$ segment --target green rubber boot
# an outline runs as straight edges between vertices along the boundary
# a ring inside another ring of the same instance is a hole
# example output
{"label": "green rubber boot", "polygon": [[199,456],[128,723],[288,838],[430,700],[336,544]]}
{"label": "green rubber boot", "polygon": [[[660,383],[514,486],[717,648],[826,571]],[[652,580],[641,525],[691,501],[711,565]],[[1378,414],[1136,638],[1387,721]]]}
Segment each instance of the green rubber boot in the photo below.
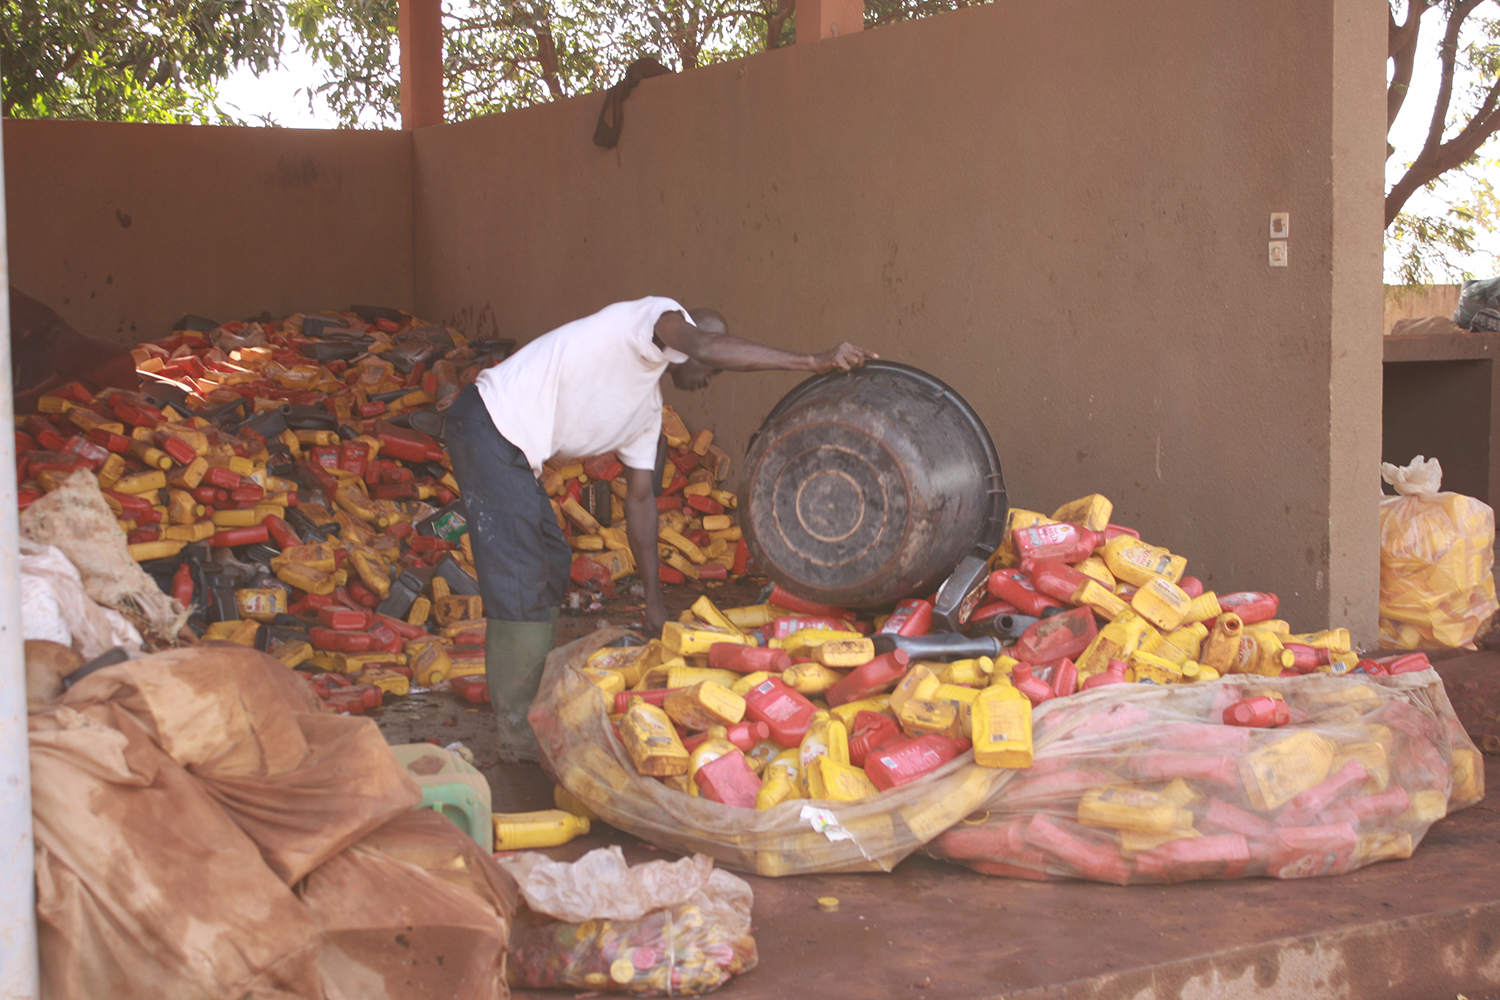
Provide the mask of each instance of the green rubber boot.
{"label": "green rubber boot", "polygon": [[557,625],[558,611],[554,608],[549,622],[518,622],[487,620],[485,649],[486,679],[497,728],[497,750],[502,763],[539,762],[537,743],[525,717],[539,689],[546,657],[553,647]]}

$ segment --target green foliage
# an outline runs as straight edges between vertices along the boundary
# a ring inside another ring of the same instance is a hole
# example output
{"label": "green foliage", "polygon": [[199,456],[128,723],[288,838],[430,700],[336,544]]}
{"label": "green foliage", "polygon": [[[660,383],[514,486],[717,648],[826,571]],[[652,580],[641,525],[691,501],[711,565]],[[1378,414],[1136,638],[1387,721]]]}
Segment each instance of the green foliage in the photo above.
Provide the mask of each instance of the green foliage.
{"label": "green foliage", "polygon": [[239,64],[263,71],[278,61],[283,39],[281,5],[271,0],[7,0],[0,7],[0,110],[16,117],[64,117],[115,120],[182,122],[234,121],[216,105],[214,85]]}
{"label": "green foliage", "polygon": [[1401,212],[1386,230],[1387,253],[1394,253],[1397,264],[1396,283],[1405,290],[1440,282],[1457,283],[1500,273],[1500,259],[1489,253],[1491,267],[1487,273],[1475,273],[1455,263],[1456,259],[1473,255],[1487,256],[1475,243],[1480,232],[1493,232],[1500,228],[1500,198],[1491,179],[1500,169],[1500,160],[1483,161],[1476,157],[1471,164],[1427,185],[1427,189],[1448,204],[1442,215],[1431,216],[1408,212]]}

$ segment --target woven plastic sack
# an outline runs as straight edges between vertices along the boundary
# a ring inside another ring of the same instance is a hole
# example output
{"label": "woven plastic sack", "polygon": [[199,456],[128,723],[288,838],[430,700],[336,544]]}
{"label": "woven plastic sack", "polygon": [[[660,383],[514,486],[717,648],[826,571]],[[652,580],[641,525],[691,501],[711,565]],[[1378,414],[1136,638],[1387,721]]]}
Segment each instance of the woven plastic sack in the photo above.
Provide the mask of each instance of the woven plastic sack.
{"label": "woven plastic sack", "polygon": [[638,773],[608,719],[609,703],[581,671],[590,653],[628,634],[624,629],[603,629],[554,651],[548,656],[541,686],[527,719],[537,737],[544,767],[553,778],[609,824],[649,842],[683,854],[705,854],[727,867],[770,877],[825,872],[886,871],[975,809],[1007,772],[977,767],[968,753],[917,781],[854,803],[787,801],[765,811],[728,806],[687,795]]}
{"label": "woven plastic sack", "polygon": [[1386,648],[1417,649],[1458,648],[1469,644],[1498,609],[1493,573],[1494,514],[1491,508],[1475,498],[1440,491],[1441,469],[1438,460],[1417,456],[1406,468],[1382,463],[1382,476],[1399,494],[1382,500],[1380,508],[1380,545],[1381,559],[1379,601],[1381,645]]}
{"label": "woven plastic sack", "polygon": [[[927,845],[926,853],[991,875],[1038,880],[1074,878],[1125,885],[1259,876],[1293,878],[1341,874],[1381,860],[1409,857],[1434,821],[1483,798],[1483,759],[1458,723],[1438,674],[1431,670],[1388,677],[1325,674],[1167,686],[1116,684],[1039,705],[1034,716],[1036,754],[1032,769],[1007,773],[978,811]],[[1270,692],[1285,699],[1292,720],[1284,727],[1263,729],[1223,725],[1223,709],[1245,696]]]}
{"label": "woven plastic sack", "polygon": [[503,866],[515,879],[526,905],[517,916],[511,935],[510,983],[524,988],[568,988],[639,995],[697,995],[717,989],[732,977],[754,969],[759,957],[750,931],[753,893],[745,881],[716,868],[706,855],[628,866],[618,846],[591,851],[575,863],[556,862],[538,853],[524,853],[505,860]]}

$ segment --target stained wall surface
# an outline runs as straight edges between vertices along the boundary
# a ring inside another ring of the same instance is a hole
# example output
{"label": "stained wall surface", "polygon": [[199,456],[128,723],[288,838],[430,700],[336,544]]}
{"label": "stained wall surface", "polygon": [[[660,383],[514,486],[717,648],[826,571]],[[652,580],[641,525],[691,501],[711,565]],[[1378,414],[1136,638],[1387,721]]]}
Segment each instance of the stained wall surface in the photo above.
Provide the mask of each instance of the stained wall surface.
{"label": "stained wall surface", "polygon": [[[720,308],[740,335],[803,351],[847,339],[938,374],[975,405],[995,437],[1014,504],[1043,511],[1095,490],[1115,500],[1116,520],[1181,553],[1211,589],[1275,589],[1293,623],[1347,625],[1372,638],[1375,617],[1381,326],[1380,222],[1385,6],[1371,0],[1177,0],[1152,6],[1000,2],[642,82],[627,101],[622,142],[610,151],[591,144],[599,95],[415,133],[417,303],[420,311],[525,340],[617,299],[660,293]],[[709,426],[736,452],[797,375],[724,374],[705,395],[669,395],[693,426]],[[1270,213],[1290,213],[1289,267],[1268,266]]]}
{"label": "stained wall surface", "polygon": [[413,301],[410,135],[402,133],[149,125],[90,122],[5,120],[4,142],[11,283],[52,307],[80,331],[129,344],[162,336],[187,312],[223,321],[270,311],[275,315],[368,303],[410,308]]}

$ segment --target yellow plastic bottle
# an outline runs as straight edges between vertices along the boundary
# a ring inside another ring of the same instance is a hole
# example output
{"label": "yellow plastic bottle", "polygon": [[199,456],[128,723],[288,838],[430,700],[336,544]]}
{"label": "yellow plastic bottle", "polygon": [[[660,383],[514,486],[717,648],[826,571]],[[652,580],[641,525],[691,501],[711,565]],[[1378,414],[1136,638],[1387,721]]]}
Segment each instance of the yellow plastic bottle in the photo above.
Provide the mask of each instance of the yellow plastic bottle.
{"label": "yellow plastic bottle", "polygon": [[760,628],[771,623],[778,614],[768,603],[757,605],[737,607],[723,609],[724,616],[740,630],[751,630]]}
{"label": "yellow plastic bottle", "polygon": [[1203,641],[1208,635],[1208,628],[1199,621],[1180,627],[1162,638],[1162,640],[1152,652],[1179,665],[1186,661],[1197,657]]}
{"label": "yellow plastic bottle", "polygon": [[972,727],[972,707],[980,692],[977,688],[952,683],[940,683],[931,700],[945,702],[953,706],[957,714],[961,734],[965,737],[971,737]]}
{"label": "yellow plastic bottle", "polygon": [[1006,529],[1003,540],[991,558],[992,568],[1009,568],[1019,565],[1019,558],[1014,546],[1014,531],[1038,525],[1058,523],[1038,512],[1013,507],[1008,510]]}
{"label": "yellow plastic bottle", "polygon": [[1153,546],[1127,535],[1120,535],[1106,543],[1103,549],[1103,557],[1109,569],[1120,580],[1139,587],[1154,577],[1163,577],[1174,584],[1180,579],[1186,567],[1186,558],[1179,556],[1174,556],[1166,549]]}
{"label": "yellow plastic bottle", "polygon": [[768,671],[758,671],[753,673],[744,675],[733,684],[730,689],[733,693],[743,698],[749,691],[772,676]]}
{"label": "yellow plastic bottle", "polygon": [[929,664],[928,668],[934,671],[939,680],[946,684],[957,684],[978,687],[988,684],[995,667],[993,658],[985,656],[977,658],[960,660],[942,664]]}
{"label": "yellow plastic bottle", "polygon": [[663,709],[672,720],[689,729],[706,730],[713,726],[729,726],[742,720],[746,709],[745,700],[721,684],[710,681],[703,681],[681,690],[675,690],[664,699]]}
{"label": "yellow plastic bottle", "polygon": [[1052,521],[1077,524],[1092,531],[1103,531],[1108,525],[1113,512],[1113,503],[1101,494],[1093,494],[1064,504],[1052,514]]}
{"label": "yellow plastic bottle", "polygon": [[879,794],[879,790],[869,778],[863,769],[855,767],[846,762],[838,762],[826,756],[815,757],[808,774],[809,798],[819,800],[854,802]]}
{"label": "yellow plastic bottle", "polygon": [[714,643],[726,642],[744,644],[754,644],[754,640],[743,635],[730,632],[726,630],[715,630],[707,628],[690,628],[681,623],[669,622],[664,625],[661,640],[666,648],[676,654],[684,656],[706,654]]}
{"label": "yellow plastic bottle", "polygon": [[1084,794],[1077,809],[1077,821],[1084,825],[1134,831],[1151,834],[1165,834],[1176,830],[1191,829],[1193,822],[1192,813],[1182,808],[1169,798],[1158,793],[1127,787],[1107,787],[1092,789]]}
{"label": "yellow plastic bottle", "polygon": [[763,740],[752,747],[745,755],[757,775],[764,775],[767,767],[774,758],[782,752],[782,748],[772,740]]}
{"label": "yellow plastic bottle", "polygon": [[492,813],[494,833],[494,850],[501,851],[553,847],[568,843],[577,836],[587,834],[591,828],[588,818],[557,809],[517,814]]}
{"label": "yellow plastic bottle", "polygon": [[875,653],[873,641],[865,636],[855,639],[838,639],[826,641],[818,646],[813,655],[822,666],[848,669],[864,665],[874,659]]}
{"label": "yellow plastic bottle", "polygon": [[1105,671],[1110,660],[1116,659],[1128,661],[1130,654],[1142,647],[1148,636],[1157,635],[1154,628],[1133,611],[1117,618],[1099,630],[1095,638],[1075,662],[1080,682],[1087,677]]}
{"label": "yellow plastic bottle", "polygon": [[1180,683],[1183,679],[1183,673],[1180,666],[1163,657],[1138,650],[1128,659],[1129,669],[1127,680],[1139,683],[1149,683],[1161,685]]}
{"label": "yellow plastic bottle", "polygon": [[1234,662],[1228,672],[1246,674],[1256,674],[1275,677],[1293,665],[1294,655],[1283,647],[1278,636],[1274,633],[1252,628],[1244,628]]}
{"label": "yellow plastic bottle", "polygon": [[1213,628],[1203,642],[1199,661],[1203,666],[1212,668],[1221,675],[1232,669],[1237,657],[1243,632],[1243,624],[1239,616],[1233,613],[1225,613],[1219,617]]}
{"label": "yellow plastic bottle", "polygon": [[1328,776],[1335,753],[1334,745],[1311,730],[1297,730],[1242,757],[1239,764],[1241,778],[1247,797],[1254,808],[1266,812],[1276,809],[1302,792],[1321,782]]}
{"label": "yellow plastic bottle", "polygon": [[1218,601],[1216,593],[1212,591],[1207,591],[1192,599],[1182,620],[1184,624],[1199,623],[1216,619],[1224,612]]}
{"label": "yellow plastic bottle", "polygon": [[1130,603],[1134,610],[1159,630],[1169,632],[1175,629],[1182,623],[1192,601],[1184,591],[1173,583],[1159,577],[1153,577],[1140,586]]}
{"label": "yellow plastic bottle", "polygon": [[1246,626],[1247,628],[1269,632],[1275,634],[1284,641],[1290,640],[1290,623],[1280,619],[1267,619]]}
{"label": "yellow plastic bottle", "polygon": [[782,672],[781,678],[787,685],[803,695],[812,696],[823,695],[835,684],[843,678],[844,673],[819,663],[809,662],[795,664]]}
{"label": "yellow plastic bottle", "polygon": [[928,700],[932,697],[941,682],[929,667],[921,663],[911,666],[906,675],[890,694],[888,705],[891,713],[899,716],[902,706],[912,699]]}
{"label": "yellow plastic bottle", "polygon": [[810,791],[807,782],[812,763],[817,757],[826,756],[839,763],[848,765],[849,759],[847,729],[826,711],[820,710],[814,713],[799,748],[799,761],[804,797]]}
{"label": "yellow plastic bottle", "polygon": [[632,698],[621,721],[620,730],[626,750],[641,775],[652,777],[686,776],[689,769],[690,759],[665,711],[648,703],[643,698]]}
{"label": "yellow plastic bottle", "polygon": [[702,595],[691,605],[691,610],[698,620],[736,635],[745,635],[744,631],[730,618],[715,605],[707,595]]}
{"label": "yellow plastic bottle", "polygon": [[980,692],[973,705],[972,739],[976,763],[989,768],[1030,768],[1033,762],[1032,706],[1029,700],[1006,680],[1000,680]]}
{"label": "yellow plastic bottle", "polygon": [[1348,653],[1352,651],[1352,639],[1348,629],[1338,628],[1309,633],[1288,635],[1287,640],[1322,649],[1326,649],[1335,653]]}
{"label": "yellow plastic bottle", "polygon": [[1118,582],[1101,556],[1093,555],[1074,566],[1078,571],[1100,583],[1113,594]]}
{"label": "yellow plastic bottle", "polygon": [[854,718],[861,711],[875,712],[895,716],[890,709],[890,696],[883,694],[831,707],[828,712],[848,729],[852,728]]}
{"label": "yellow plastic bottle", "polygon": [[688,688],[706,681],[714,683],[727,690],[743,676],[732,671],[702,667],[673,665],[666,668],[665,686],[669,688]]}
{"label": "yellow plastic bottle", "polygon": [[707,738],[691,752],[689,764],[689,775],[695,783],[698,770],[708,763],[738,749],[727,738],[727,730],[722,726],[712,726],[707,731]]}
{"label": "yellow plastic bottle", "polygon": [[1183,680],[1187,682],[1205,682],[1218,680],[1222,677],[1217,671],[1210,667],[1205,666],[1196,661],[1189,659],[1178,665],[1182,673]]}
{"label": "yellow plastic bottle", "polygon": [[554,803],[555,807],[571,814],[582,817],[591,821],[595,821],[599,818],[581,799],[571,793],[563,785],[554,785]]}
{"label": "yellow plastic bottle", "polygon": [[928,734],[942,735],[956,740],[961,733],[958,709],[951,702],[920,699],[910,699],[903,704],[897,715],[898,722],[907,734],[913,736]]}
{"label": "yellow plastic bottle", "polygon": [[756,809],[763,810],[790,799],[803,797],[801,787],[800,751],[796,747],[782,751],[768,764],[765,781],[756,798]]}

